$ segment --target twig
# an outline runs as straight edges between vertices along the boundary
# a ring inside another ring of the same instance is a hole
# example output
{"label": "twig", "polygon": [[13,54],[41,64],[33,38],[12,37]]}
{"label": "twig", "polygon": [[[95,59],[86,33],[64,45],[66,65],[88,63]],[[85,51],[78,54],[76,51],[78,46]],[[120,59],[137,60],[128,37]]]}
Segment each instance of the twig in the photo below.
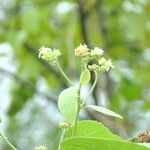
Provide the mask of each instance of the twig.
{"label": "twig", "polygon": [[89,97],[92,93],[93,92],[95,87],[98,80],[98,75],[96,71],[94,72],[95,74],[95,79],[92,87],[91,88],[91,89],[86,99],[82,102],[81,107],[85,104]]}
{"label": "twig", "polygon": [[17,150],[11,143],[7,138],[5,135],[0,132],[0,135],[2,139],[3,139],[5,143],[9,145],[11,148],[11,149],[16,150]]}
{"label": "twig", "polygon": [[26,86],[27,87],[29,88],[27,89],[34,91],[36,89],[37,94],[38,94],[55,103],[56,105],[56,102],[57,98],[49,95],[49,94],[42,92],[37,89],[36,88],[33,84],[28,81],[24,79],[23,79],[14,73],[11,72],[7,70],[0,67],[0,73],[2,73],[8,76],[12,77],[18,82],[21,84]]}
{"label": "twig", "polygon": [[72,137],[74,137],[76,132],[77,124],[79,118],[80,108],[81,110],[80,101],[80,96],[81,88],[81,84],[79,85],[78,94],[78,100],[77,98],[78,104],[77,111],[75,119],[74,127],[73,128]]}
{"label": "twig", "polygon": [[86,23],[87,15],[85,11],[84,13],[83,6],[83,1],[81,0],[77,0],[79,9],[80,20],[81,24],[81,29],[83,40],[85,44],[89,45],[88,34],[86,27]]}
{"label": "twig", "polygon": [[[103,0],[97,0],[96,10],[98,19],[98,21],[101,33],[103,37],[104,41],[104,47],[108,53],[109,49],[110,50],[111,45],[108,33],[106,15],[104,7]],[[109,72],[107,72],[105,73],[106,81],[106,92],[108,96],[109,99],[111,99],[112,95],[111,82],[109,74]]]}
{"label": "twig", "polygon": [[61,150],[61,142],[62,142],[64,138],[66,133],[66,129],[62,129],[62,131],[61,138],[60,138],[58,150]]}
{"label": "twig", "polygon": [[73,85],[72,81],[69,79],[60,66],[58,62],[56,64],[61,74],[68,83],[69,85]]}

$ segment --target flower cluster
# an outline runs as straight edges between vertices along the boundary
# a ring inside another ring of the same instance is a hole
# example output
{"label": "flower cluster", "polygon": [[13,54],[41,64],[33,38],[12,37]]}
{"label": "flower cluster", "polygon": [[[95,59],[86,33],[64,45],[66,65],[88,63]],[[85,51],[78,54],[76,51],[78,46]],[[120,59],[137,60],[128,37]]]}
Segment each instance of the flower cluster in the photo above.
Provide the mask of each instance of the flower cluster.
{"label": "flower cluster", "polygon": [[[114,68],[114,65],[113,65],[111,60],[109,58],[108,60],[103,57],[102,56],[104,52],[101,48],[96,47],[93,49],[89,49],[87,45],[85,44],[80,44],[75,50],[75,56],[81,57],[82,63],[82,65],[87,67],[89,70],[94,71],[109,71],[110,68]],[[46,61],[51,64],[55,64],[58,60],[58,56],[59,57],[61,56],[61,52],[59,50],[55,49],[51,50],[53,49],[46,47],[42,46],[39,50],[39,58],[40,58]]]}
{"label": "flower cluster", "polygon": [[79,56],[83,57],[89,55],[89,50],[87,46],[88,45],[83,44],[83,45],[80,44],[75,50],[75,56]]}
{"label": "flower cluster", "polygon": [[86,46],[88,45],[82,44],[84,45],[80,44],[75,50],[75,56],[77,56],[81,57],[83,65],[85,66],[86,65],[89,70],[94,71],[109,71],[110,68],[114,68],[114,65],[113,65],[111,60],[109,58],[108,60],[103,57],[102,56],[104,52],[101,48],[95,47],[94,49],[90,49]]}
{"label": "flower cluster", "polygon": [[59,128],[63,129],[67,129],[71,127],[70,126],[69,124],[64,122],[60,122],[59,124]]}
{"label": "flower cluster", "polygon": [[60,57],[61,56],[61,52],[59,50],[55,49],[53,49],[53,50],[47,47],[42,46],[39,50],[39,58],[43,59],[43,60],[47,61],[47,62],[52,64],[57,62],[59,56]]}
{"label": "flower cluster", "polygon": [[35,150],[48,150],[47,147],[43,146],[38,146],[40,147],[36,147]]}

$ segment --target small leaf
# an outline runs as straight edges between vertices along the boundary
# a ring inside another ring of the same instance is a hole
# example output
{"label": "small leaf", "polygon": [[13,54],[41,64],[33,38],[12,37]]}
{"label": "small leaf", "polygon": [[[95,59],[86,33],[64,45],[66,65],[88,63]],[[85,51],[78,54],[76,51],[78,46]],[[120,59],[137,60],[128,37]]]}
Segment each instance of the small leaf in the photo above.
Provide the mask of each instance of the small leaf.
{"label": "small leaf", "polygon": [[[79,137],[94,138],[101,138],[116,140],[124,140],[122,139],[118,136],[112,133],[101,123],[96,121],[90,120],[82,120],[84,121],[80,121],[77,123],[75,136]],[[73,127],[71,127],[71,128],[67,130],[66,134],[66,138],[68,138],[72,136]]]}
{"label": "small leaf", "polygon": [[94,105],[89,105],[85,107],[90,108],[96,111],[110,116],[115,117],[122,119],[123,119],[123,117],[116,113],[110,110],[103,107],[98,106]]}
{"label": "small leaf", "polygon": [[59,94],[58,103],[58,107],[60,111],[66,120],[67,121],[71,124],[73,124],[75,120],[77,110],[78,104],[78,87],[76,86],[70,86],[72,87],[68,88],[61,92],[60,96]]}
{"label": "small leaf", "polygon": [[87,84],[90,80],[91,76],[90,71],[87,69],[85,69],[81,74],[80,79],[80,83],[83,85]]}

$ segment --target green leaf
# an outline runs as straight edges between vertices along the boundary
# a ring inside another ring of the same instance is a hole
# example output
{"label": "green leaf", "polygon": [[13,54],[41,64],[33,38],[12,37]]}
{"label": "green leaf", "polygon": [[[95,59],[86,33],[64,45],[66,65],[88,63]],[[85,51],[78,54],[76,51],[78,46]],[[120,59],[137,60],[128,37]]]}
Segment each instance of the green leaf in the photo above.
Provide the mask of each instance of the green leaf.
{"label": "green leaf", "polygon": [[90,80],[91,76],[90,71],[86,68],[81,74],[80,79],[80,83],[83,85],[87,84]]}
{"label": "green leaf", "polygon": [[111,140],[99,138],[93,138],[89,137],[91,138],[79,137],[73,137],[75,138],[70,138],[66,140],[64,140],[61,144],[61,150],[148,150],[150,149],[143,146],[137,144],[124,141],[115,140]]}
{"label": "green leaf", "polygon": [[116,113],[110,110],[103,107],[98,106],[94,105],[89,105],[87,106],[86,107],[86,108],[90,108],[96,111],[110,116],[115,117],[122,119],[123,119],[123,117]]}
{"label": "green leaf", "polygon": [[[106,128],[102,123],[95,121],[89,120],[85,120],[83,121],[79,121],[77,124],[75,136],[82,137],[86,137],[101,138],[116,140],[122,140],[121,138],[114,134],[109,131],[108,128]],[[71,128],[67,131],[66,135],[67,139],[69,137],[71,137],[72,133],[73,127]]]}
{"label": "green leaf", "polygon": [[60,96],[59,94],[58,103],[58,107],[60,111],[66,120],[67,121],[71,124],[73,124],[75,121],[76,114],[78,105],[78,87],[76,86],[70,86],[72,87],[68,88],[61,92]]}
{"label": "green leaf", "polygon": [[144,146],[148,148],[150,148],[150,143],[136,143],[143,146]]}

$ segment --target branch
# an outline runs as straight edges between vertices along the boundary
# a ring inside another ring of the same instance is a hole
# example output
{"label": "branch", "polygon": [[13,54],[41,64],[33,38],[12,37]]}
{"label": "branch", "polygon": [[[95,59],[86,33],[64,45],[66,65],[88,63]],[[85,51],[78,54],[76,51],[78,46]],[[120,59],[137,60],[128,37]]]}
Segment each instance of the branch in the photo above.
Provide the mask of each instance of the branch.
{"label": "branch", "polygon": [[81,29],[83,40],[85,44],[89,45],[88,34],[86,27],[86,23],[87,15],[83,8],[84,3],[83,2],[82,0],[77,0],[78,4],[79,14],[80,15]]}
{"label": "branch", "polygon": [[104,39],[105,46],[104,44],[104,46],[106,50],[109,49],[110,45],[110,43],[108,33],[107,26],[107,22],[106,17],[107,19],[106,15],[103,3],[103,0],[97,0],[96,11],[98,19],[98,21],[101,33]]}
{"label": "branch", "polygon": [[56,104],[57,100],[56,102],[57,98],[53,96],[50,96],[48,93],[42,92],[37,89],[36,88],[33,84],[28,81],[24,79],[23,79],[16,74],[9,71],[0,67],[0,73],[2,73],[8,76],[12,77],[18,82],[21,84],[26,86],[27,88],[28,89],[34,91],[34,89],[37,93],[39,95],[46,98],[47,99],[51,101]]}
{"label": "branch", "polygon": [[[101,33],[103,37],[104,41],[104,47],[106,50],[107,51],[109,50],[111,46],[108,33],[106,15],[104,7],[103,0],[97,0],[97,5],[94,6],[96,6],[96,10],[98,18],[98,21]],[[105,73],[107,83],[106,84],[106,92],[108,96],[108,97],[110,100],[112,96],[111,83],[110,77],[108,72]]]}

